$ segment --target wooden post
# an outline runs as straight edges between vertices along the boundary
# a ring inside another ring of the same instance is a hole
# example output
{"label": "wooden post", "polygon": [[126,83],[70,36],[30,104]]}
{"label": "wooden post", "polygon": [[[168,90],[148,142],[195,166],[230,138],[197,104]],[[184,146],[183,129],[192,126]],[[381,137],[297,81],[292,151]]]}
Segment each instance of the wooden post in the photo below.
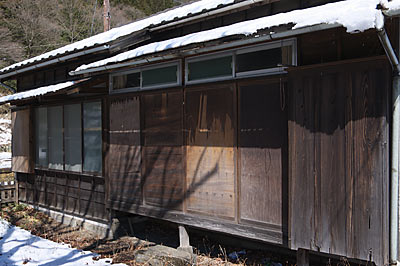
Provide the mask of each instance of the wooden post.
{"label": "wooden post", "polygon": [[110,4],[109,0],[104,0],[104,11],[103,16],[104,32],[110,30],[110,17],[111,19],[110,12]]}
{"label": "wooden post", "polygon": [[16,187],[15,192],[15,203],[18,204],[19,204],[19,185],[17,177],[17,173],[14,173],[14,177],[15,189]]}
{"label": "wooden post", "polygon": [[297,266],[309,266],[309,251],[304,249],[298,249],[297,252]]}

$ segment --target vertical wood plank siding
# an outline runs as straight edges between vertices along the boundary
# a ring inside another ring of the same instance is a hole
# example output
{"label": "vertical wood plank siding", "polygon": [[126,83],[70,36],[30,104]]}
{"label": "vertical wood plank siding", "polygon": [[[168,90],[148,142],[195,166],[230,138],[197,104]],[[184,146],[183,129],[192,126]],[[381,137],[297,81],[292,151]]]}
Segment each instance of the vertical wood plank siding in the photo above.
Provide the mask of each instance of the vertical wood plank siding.
{"label": "vertical wood plank siding", "polygon": [[240,216],[242,221],[259,222],[278,226],[282,231],[283,226],[287,229],[287,145],[288,138],[287,133],[287,91],[285,81],[279,79],[270,81],[243,82],[239,83],[240,96],[239,117],[240,176]]}
{"label": "vertical wood plank siding", "polygon": [[110,100],[110,126],[109,130],[110,136],[109,150],[107,156],[107,170],[109,174],[110,182],[109,181],[110,194],[109,196],[112,201],[123,202],[135,204],[140,204],[142,199],[141,182],[141,162],[140,119],[140,98],[137,96],[130,96],[132,97],[117,98]]}
{"label": "vertical wood plank siding", "polygon": [[[105,178],[36,169],[35,174],[18,174],[20,201],[101,220],[110,218],[105,203],[113,210],[125,211],[266,241],[294,249],[300,248],[374,261],[379,264],[387,263],[389,155],[389,112],[390,70],[386,61],[379,57],[354,61],[294,68],[286,78],[266,77],[193,86],[182,88],[113,95],[108,98],[109,123],[105,123],[106,138],[105,153]],[[109,192],[106,200],[106,178]]]}
{"label": "vertical wood plank siding", "polygon": [[236,119],[234,115],[235,104],[234,93],[235,88],[234,83],[220,86],[210,85],[202,87],[186,90],[185,115],[187,130],[186,166],[187,190],[187,207],[188,211],[210,215],[218,216],[222,218],[234,219],[236,211],[235,205],[236,197],[236,191],[235,187],[236,177],[236,149],[234,148],[236,144]]}
{"label": "vertical wood plank siding", "polygon": [[289,73],[290,92],[292,105],[289,120],[289,160],[291,187],[290,186],[291,245],[293,249],[302,248],[374,261],[380,265],[388,261],[387,245],[388,229],[387,223],[388,215],[388,196],[389,128],[388,93],[390,89],[390,71],[385,60],[376,60],[332,66],[294,70]]}
{"label": "vertical wood plank siding", "polygon": [[158,92],[142,95],[143,131],[143,145],[144,150],[143,154],[144,166],[143,171],[144,195],[145,205],[177,210],[182,210],[183,194],[184,189],[183,176],[183,139],[182,124],[183,90],[178,91],[162,92]]}
{"label": "vertical wood plank siding", "polygon": [[108,211],[105,204],[105,189],[104,178],[92,176],[85,176],[52,171],[36,170],[34,174],[28,174],[18,173],[17,175],[19,190],[19,200],[23,202],[37,206],[48,208],[60,212],[76,215],[101,221],[108,221],[109,217]]}

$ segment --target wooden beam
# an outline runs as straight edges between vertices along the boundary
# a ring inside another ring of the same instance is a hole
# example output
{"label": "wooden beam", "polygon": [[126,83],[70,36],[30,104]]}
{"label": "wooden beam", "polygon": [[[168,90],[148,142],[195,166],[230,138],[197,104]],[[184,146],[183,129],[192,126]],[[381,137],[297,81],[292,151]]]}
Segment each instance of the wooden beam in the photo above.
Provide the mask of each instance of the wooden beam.
{"label": "wooden beam", "polygon": [[309,251],[304,249],[298,249],[297,252],[297,266],[309,266]]}

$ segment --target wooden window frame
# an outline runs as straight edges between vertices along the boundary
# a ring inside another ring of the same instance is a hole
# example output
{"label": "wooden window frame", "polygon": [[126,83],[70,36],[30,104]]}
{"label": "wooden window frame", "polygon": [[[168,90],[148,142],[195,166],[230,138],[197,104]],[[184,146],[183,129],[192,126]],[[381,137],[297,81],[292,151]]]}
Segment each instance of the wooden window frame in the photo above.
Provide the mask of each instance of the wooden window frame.
{"label": "wooden window frame", "polygon": [[[54,172],[72,173],[73,174],[86,175],[102,177],[104,173],[104,165],[103,154],[101,157],[102,168],[100,172],[91,172],[83,170],[84,158],[84,130],[83,125],[84,127],[83,116],[83,104],[93,102],[99,102],[101,106],[101,121],[102,125],[101,134],[102,146],[104,145],[103,138],[104,125],[103,120],[103,115],[104,103],[101,99],[91,100],[73,102],[65,104],[52,104],[41,106],[34,107],[35,113],[37,108],[45,108],[48,110],[49,107],[53,107],[62,106],[62,122],[63,126],[62,130],[63,140],[63,169],[54,169],[49,167],[36,164],[38,158],[36,158],[36,150],[37,148],[36,137],[35,135],[34,154],[34,169],[43,170]],[[81,116],[81,162],[82,164],[81,171],[77,171],[65,170],[65,143],[64,136],[65,132],[64,109],[64,105],[70,105],[73,104],[80,104]],[[35,117],[34,124],[34,128],[38,125]],[[48,148],[47,157],[47,162],[49,159],[49,150]],[[49,139],[47,136],[47,147],[49,144]],[[48,124],[47,129],[48,131]]]}

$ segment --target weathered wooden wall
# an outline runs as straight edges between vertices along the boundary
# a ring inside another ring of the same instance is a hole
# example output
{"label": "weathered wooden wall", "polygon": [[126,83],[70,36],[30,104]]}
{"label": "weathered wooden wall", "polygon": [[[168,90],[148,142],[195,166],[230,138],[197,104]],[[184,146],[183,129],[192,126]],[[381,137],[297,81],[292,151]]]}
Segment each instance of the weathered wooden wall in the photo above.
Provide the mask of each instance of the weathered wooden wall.
{"label": "weathered wooden wall", "polygon": [[375,59],[358,62],[324,65],[295,69],[289,73],[291,111],[289,121],[290,214],[291,249],[302,248],[374,261],[380,265],[388,261],[388,216],[389,122],[389,113],[390,70],[386,61]]}
{"label": "weathered wooden wall", "polygon": [[185,120],[187,136],[186,161],[187,203],[187,210],[205,215],[212,215],[233,220],[236,216],[236,199],[237,195],[236,186],[236,134],[235,129],[236,127],[235,88],[234,84],[230,84],[219,86],[208,85],[186,90],[185,95]]}
{"label": "weathered wooden wall", "polygon": [[110,100],[110,108],[109,149],[106,155],[106,173],[109,177],[109,200],[113,201],[113,204],[139,204],[142,202],[141,169],[141,162],[140,119],[140,105],[139,96],[132,96],[128,97],[118,97]]}
{"label": "weathered wooden wall", "polygon": [[144,196],[145,204],[152,206],[171,209],[182,210],[184,181],[183,176],[183,168],[184,164],[183,157],[183,136],[182,127],[183,95],[182,90],[177,91],[159,92],[149,93],[142,95],[142,109],[143,119],[142,123],[143,129],[143,158],[144,164],[142,169],[144,186]]}
{"label": "weathered wooden wall", "polygon": [[18,173],[17,175],[19,200],[26,203],[69,214],[71,214],[102,221],[109,221],[109,214],[105,204],[105,187],[104,178],[100,177],[79,175],[77,174],[70,174],[51,171],[35,170],[35,174],[26,174]]}
{"label": "weathered wooden wall", "polygon": [[289,103],[287,97],[287,86],[285,80],[279,79],[273,79],[239,83],[239,149],[240,211],[241,222],[260,223],[265,227],[269,226],[287,232],[287,183],[288,179],[287,170],[287,143],[288,139],[287,132],[287,107]]}
{"label": "weathered wooden wall", "polygon": [[34,169],[33,148],[32,149],[33,137],[33,127],[30,107],[25,109],[12,111],[12,126],[11,124],[12,130],[12,171],[16,172],[25,173],[32,173]]}

